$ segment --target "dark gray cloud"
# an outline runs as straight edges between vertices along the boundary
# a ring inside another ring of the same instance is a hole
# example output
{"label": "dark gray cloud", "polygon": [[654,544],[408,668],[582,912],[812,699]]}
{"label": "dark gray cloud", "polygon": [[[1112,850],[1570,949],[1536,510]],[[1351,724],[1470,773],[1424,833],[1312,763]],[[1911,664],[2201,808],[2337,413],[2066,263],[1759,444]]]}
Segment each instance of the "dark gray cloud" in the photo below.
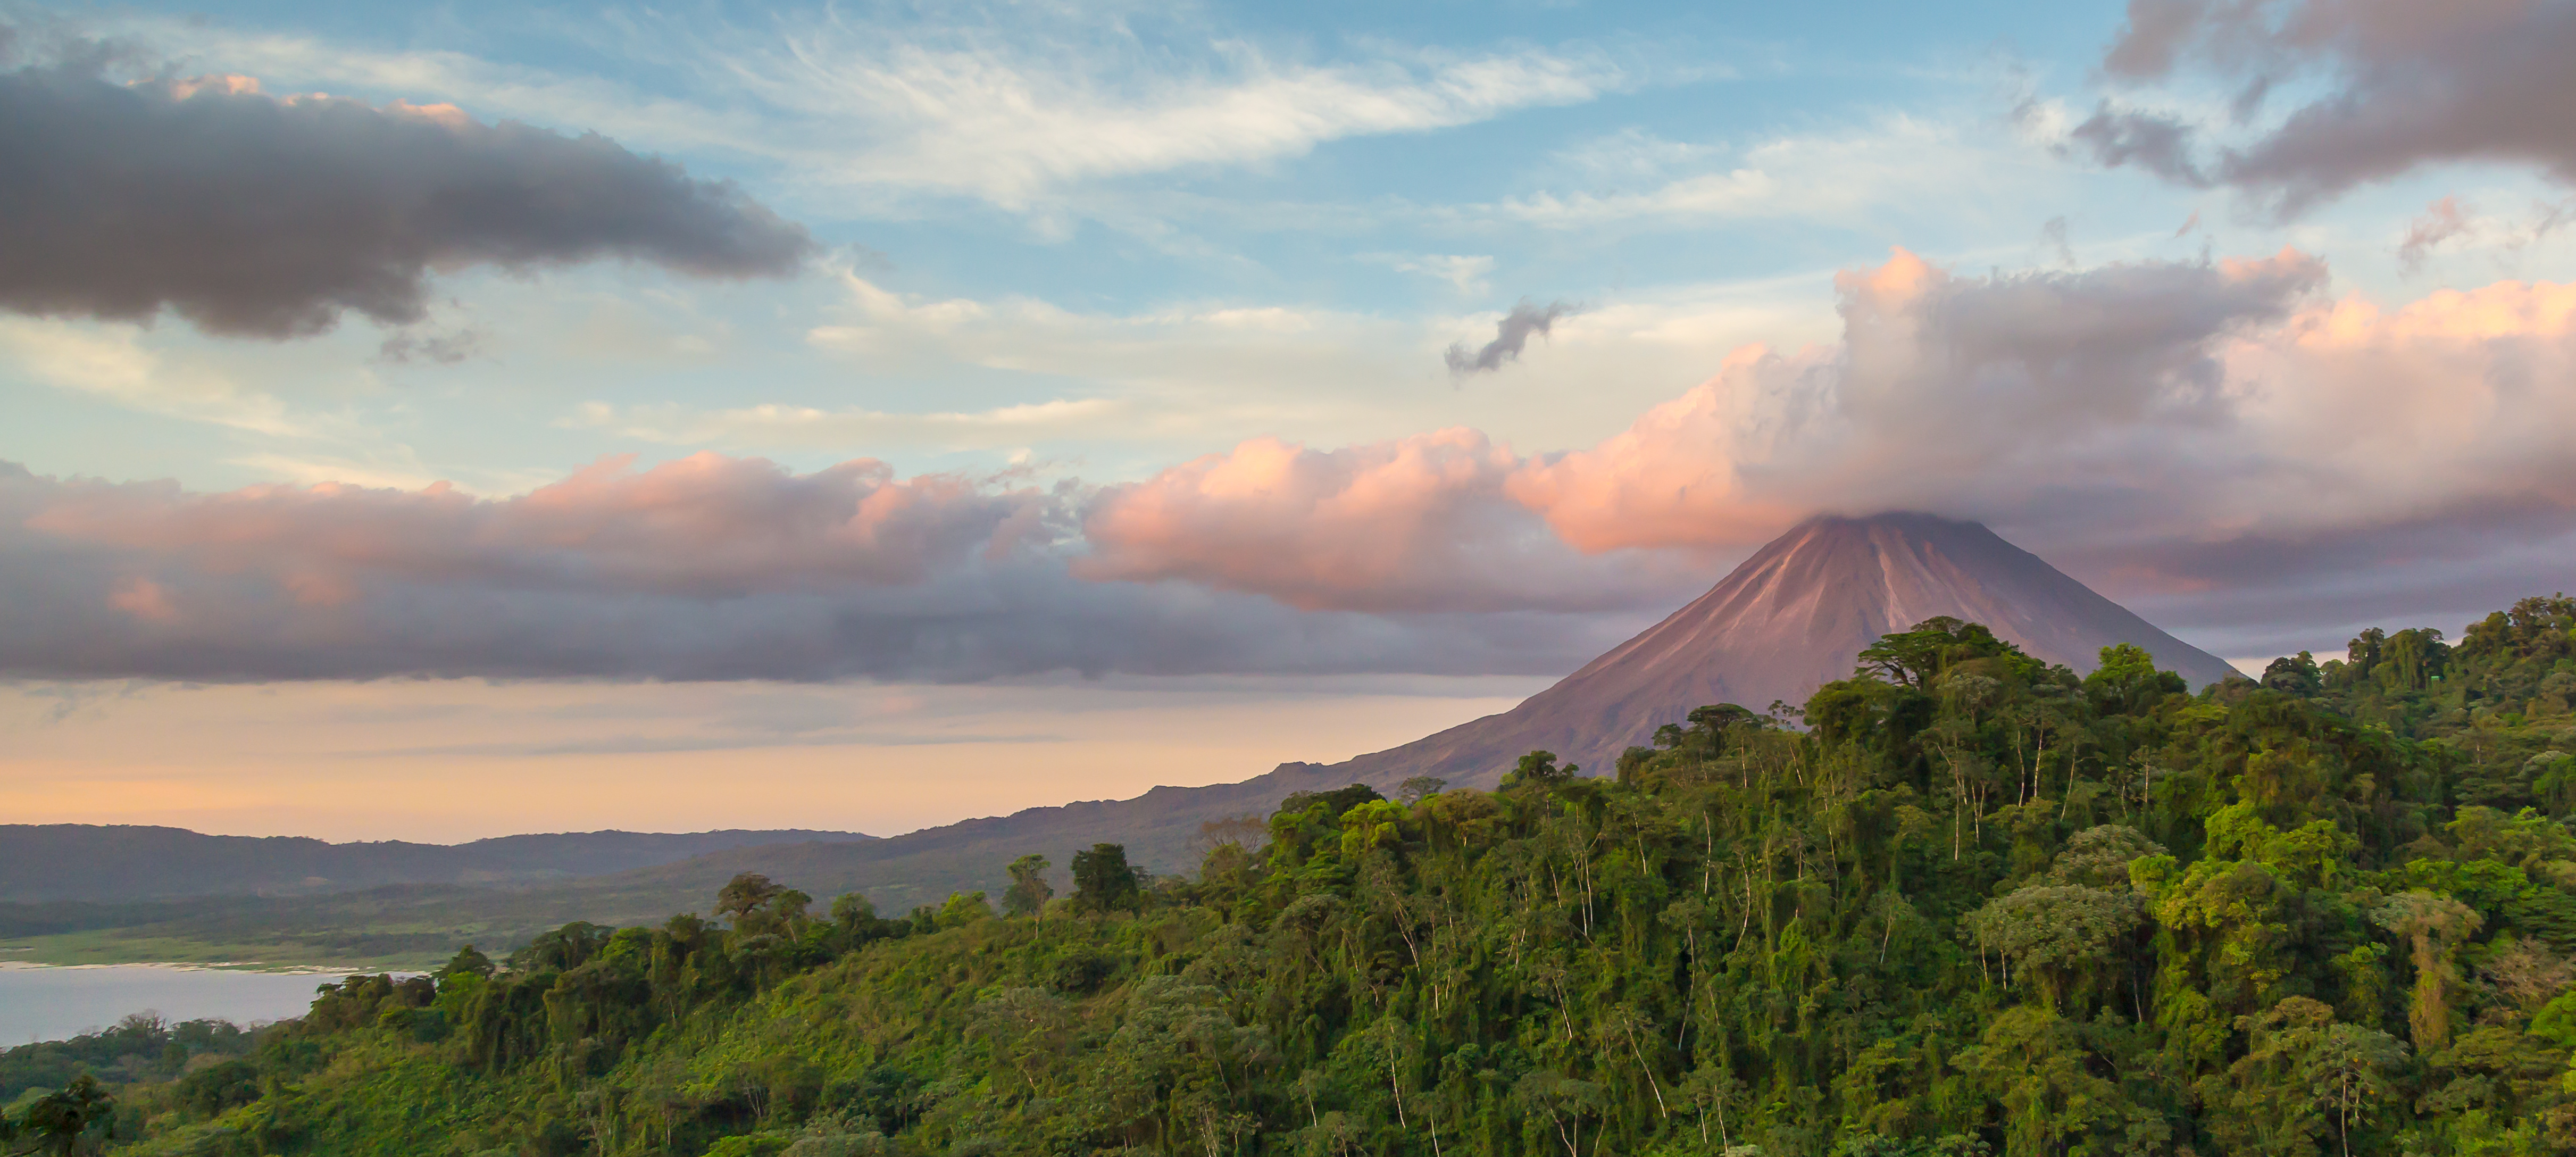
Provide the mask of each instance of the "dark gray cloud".
{"label": "dark gray cloud", "polygon": [[263,95],[247,77],[114,79],[115,51],[71,40],[0,76],[0,284],[0,309],[35,315],[146,321],[169,309],[211,333],[283,339],[327,330],[348,310],[391,325],[424,318],[432,273],[479,265],[517,271],[611,258],[647,262],[693,276],[731,278],[792,274],[816,247],[803,228],[764,209],[731,183],[693,178],[674,162],[637,155],[595,133],[572,137],[514,122],[484,124],[448,106],[372,105],[345,98]]}
{"label": "dark gray cloud", "polygon": [[2106,105],[2072,131],[2073,138],[2088,149],[2099,163],[2113,167],[2133,165],[2172,182],[2193,187],[2207,187],[2211,183],[2194,161],[2195,132],[2177,119],[2160,113],[2114,109]]}
{"label": "dark gray cloud", "polygon": [[1542,308],[1524,298],[1497,324],[1497,337],[1471,353],[1463,343],[1454,344],[1445,351],[1444,360],[1453,377],[1463,377],[1472,373],[1497,371],[1505,362],[1518,360],[1532,335],[1548,336],[1557,321],[1581,311],[1580,306],[1561,301],[1552,301]]}
{"label": "dark gray cloud", "polygon": [[2055,256],[2061,265],[2072,266],[2076,263],[2076,256],[2071,246],[2069,222],[2064,216],[2058,216],[2045,222],[2040,231],[2040,242],[2050,255]]}
{"label": "dark gray cloud", "polygon": [[[2428,162],[2480,161],[2533,164],[2564,180],[2576,180],[2576,71],[2576,6],[2557,0],[2468,0],[2437,4],[2413,0],[2131,0],[2128,24],[2104,58],[2105,73],[2130,81],[2163,80],[2196,68],[2236,87],[2236,119],[2266,124],[2248,141],[2202,148],[2199,130],[2175,116],[2105,103],[2074,135],[2106,165],[2135,164],[2181,184],[2225,184],[2254,193],[2288,216],[2361,184],[2393,178]],[[2276,118],[2262,116],[2264,103],[2293,82],[2324,91]]]}
{"label": "dark gray cloud", "polygon": [[1085,582],[1067,573],[1065,524],[1079,496],[933,476],[899,480],[869,461],[797,476],[760,461],[703,456],[637,473],[613,462],[517,499],[481,500],[446,492],[262,486],[223,494],[189,493],[172,484],[55,480],[0,462],[0,678],[149,678],[226,681],[399,677],[968,681],[1062,671],[1087,674],[1552,673],[1571,669],[1643,624],[1635,614],[1299,612],[1266,598],[1181,583]]}

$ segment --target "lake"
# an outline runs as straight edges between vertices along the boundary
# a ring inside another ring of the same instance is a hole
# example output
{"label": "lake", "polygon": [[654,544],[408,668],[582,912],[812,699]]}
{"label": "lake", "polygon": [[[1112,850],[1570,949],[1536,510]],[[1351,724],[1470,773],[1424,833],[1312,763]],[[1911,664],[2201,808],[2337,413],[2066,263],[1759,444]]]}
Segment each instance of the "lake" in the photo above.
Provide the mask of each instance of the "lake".
{"label": "lake", "polygon": [[341,974],[260,972],[161,965],[45,966],[0,962],[0,1047],[69,1037],[112,1025],[131,1012],[154,1011],[173,1023],[198,1019],[223,1019],[245,1024],[301,1015],[308,1007],[318,985],[337,981]]}

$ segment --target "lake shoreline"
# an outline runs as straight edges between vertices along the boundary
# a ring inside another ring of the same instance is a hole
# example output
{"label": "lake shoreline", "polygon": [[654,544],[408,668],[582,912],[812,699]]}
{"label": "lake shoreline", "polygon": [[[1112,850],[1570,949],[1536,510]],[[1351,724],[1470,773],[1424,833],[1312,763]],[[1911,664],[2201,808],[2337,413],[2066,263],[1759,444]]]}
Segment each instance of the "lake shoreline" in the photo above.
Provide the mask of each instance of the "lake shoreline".
{"label": "lake shoreline", "polygon": [[176,1024],[194,1020],[225,1020],[244,1027],[298,1018],[309,1008],[317,987],[351,973],[345,970],[322,968],[229,968],[197,963],[134,963],[57,965],[0,960],[0,1047],[70,1038],[111,1028],[127,1016],[149,1013]]}

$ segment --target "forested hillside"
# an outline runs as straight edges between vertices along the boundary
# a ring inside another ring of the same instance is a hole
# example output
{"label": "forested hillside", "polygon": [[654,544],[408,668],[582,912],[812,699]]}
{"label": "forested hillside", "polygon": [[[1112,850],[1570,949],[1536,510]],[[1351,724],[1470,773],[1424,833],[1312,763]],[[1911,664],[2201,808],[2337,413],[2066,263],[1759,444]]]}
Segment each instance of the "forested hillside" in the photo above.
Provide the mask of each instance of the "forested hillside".
{"label": "forested hillside", "polygon": [[1534,752],[1492,793],[1417,781],[1393,800],[1365,787],[1293,797],[1263,823],[1212,829],[1203,866],[1187,878],[1140,879],[1114,846],[1076,857],[1072,895],[1050,898],[1042,863],[1013,864],[1014,888],[887,917],[854,894],[825,902],[755,877],[736,879],[709,911],[648,928],[565,927],[496,963],[469,949],[433,978],[355,978],[327,989],[304,1020],[241,1039],[128,1024],[124,1045],[76,1042],[0,1055],[0,1086],[39,1085],[10,1114],[28,1145],[73,1137],[133,1154],[1426,1154],[1844,1154],[2523,1154],[2576,1148],[2576,964],[2576,715],[2576,599],[2530,599],[2447,642],[2434,630],[2366,634],[2339,660],[2292,659],[2195,697],[2133,648],[2111,648],[2090,677],[2039,664],[1977,626],[1942,620],[1884,639],[1807,703],[1801,729],[1733,706],[1701,708],[1607,768],[1575,770]]}

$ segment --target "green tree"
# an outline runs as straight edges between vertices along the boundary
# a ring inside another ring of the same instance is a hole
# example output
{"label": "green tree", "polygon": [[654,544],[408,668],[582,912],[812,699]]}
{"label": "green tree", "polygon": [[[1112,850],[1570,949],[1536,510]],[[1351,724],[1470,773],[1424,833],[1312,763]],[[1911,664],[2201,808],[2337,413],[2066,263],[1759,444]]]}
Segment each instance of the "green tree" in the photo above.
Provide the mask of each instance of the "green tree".
{"label": "green tree", "polygon": [[1052,865],[1046,857],[1032,853],[1017,858],[1007,866],[1006,871],[1011,882],[1004,894],[1004,911],[1013,916],[1034,916],[1041,913],[1046,903],[1053,896],[1053,888],[1044,875]]}
{"label": "green tree", "polygon": [[1124,846],[1112,843],[1099,843],[1087,850],[1077,851],[1072,858],[1072,873],[1076,887],[1074,902],[1081,910],[1098,913],[1136,909],[1142,900],[1138,872],[1129,864]]}
{"label": "green tree", "polygon": [[2479,929],[2484,919],[2474,910],[2457,900],[2420,889],[2393,896],[2370,914],[2373,921],[2408,940],[2416,978],[2408,1017],[2416,1048],[2427,1051],[2440,1047],[2450,1036],[2452,994],[2460,979],[2455,961],[2460,942]]}
{"label": "green tree", "polygon": [[2035,981],[2046,1002],[2054,1006],[2068,987],[2090,972],[2120,962],[2120,945],[2144,920],[2139,898],[2125,889],[2119,891],[2075,885],[2033,885],[1996,899],[1967,915],[1966,924],[1981,946],[2002,954],[2017,975]]}
{"label": "green tree", "polygon": [[1569,781],[1579,773],[1579,767],[1571,764],[1561,766],[1556,763],[1556,756],[1552,751],[1534,750],[1519,758],[1513,770],[1505,778],[1504,785],[1524,784],[1545,786]]}
{"label": "green tree", "polygon": [[2228,1152],[2271,1157],[2306,1157],[2317,1152],[2317,1142],[2330,1133],[2340,1153],[2350,1153],[2353,1130],[2368,1127],[2379,1109],[2395,1100],[2405,1047],[2384,1033],[2335,1020],[2332,1008],[2311,998],[2292,996],[2242,1023],[2250,1030],[2247,1053],[2231,1065],[2223,1078],[2212,1077],[2207,1097],[2217,1109],[2210,1126]]}
{"label": "green tree", "polygon": [[39,1096],[26,1104],[12,1119],[0,1119],[0,1140],[25,1140],[32,1144],[20,1152],[53,1154],[59,1157],[73,1153],[88,1133],[114,1119],[114,1097],[92,1076],[85,1073],[73,1078],[64,1088]]}
{"label": "green tree", "polygon": [[2110,647],[2090,677],[2036,662],[1968,623],[1934,621],[1880,641],[1876,656],[1793,712],[1701,708],[1620,757],[1617,777],[1576,778],[1541,752],[1505,786],[1389,802],[1367,784],[1289,795],[1272,815],[1201,830],[1201,872],[1146,892],[1121,846],[1092,849],[1075,866],[1082,921],[986,920],[971,892],[891,920],[850,894],[818,925],[784,883],[748,880],[714,920],[553,928],[487,977],[468,954],[435,978],[357,977],[329,986],[301,1021],[226,1036],[137,1017],[89,1038],[0,1050],[0,1089],[57,1089],[96,1071],[149,1136],[114,1141],[117,1153],[767,1155],[1206,1153],[1213,1157],[1608,1157],[2034,1154],[2528,1154],[2576,1151],[2576,1091],[2564,1079],[2576,1037],[2576,635],[2576,601],[2518,602],[2442,654],[2428,634],[2374,633],[2285,688],[2240,679],[2193,695],[2138,647]]}
{"label": "green tree", "polygon": [[1398,800],[1409,806],[1417,804],[1423,800],[1439,794],[1447,788],[1447,781],[1441,777],[1425,775],[1417,775],[1405,779],[1398,787]]}
{"label": "green tree", "polygon": [[495,965],[487,956],[470,943],[460,948],[434,975],[442,981],[453,977],[470,976],[488,979],[495,970]]}

